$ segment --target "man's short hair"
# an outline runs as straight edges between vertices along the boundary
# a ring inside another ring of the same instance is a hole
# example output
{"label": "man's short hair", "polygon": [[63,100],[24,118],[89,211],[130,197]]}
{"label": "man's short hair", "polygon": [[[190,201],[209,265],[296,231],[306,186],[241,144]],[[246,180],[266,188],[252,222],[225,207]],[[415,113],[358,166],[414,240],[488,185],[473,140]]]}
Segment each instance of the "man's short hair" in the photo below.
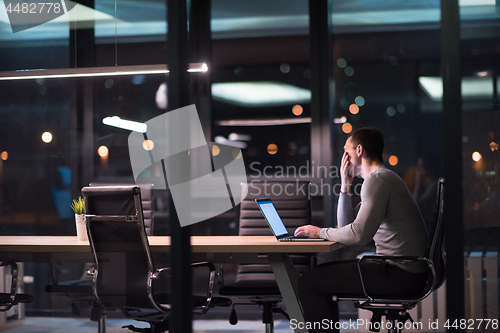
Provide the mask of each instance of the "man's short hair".
{"label": "man's short hair", "polygon": [[377,159],[383,162],[384,138],[384,134],[378,130],[374,128],[362,128],[352,132],[349,136],[351,140],[355,147],[359,144],[363,147],[365,153],[367,158],[372,159]]}

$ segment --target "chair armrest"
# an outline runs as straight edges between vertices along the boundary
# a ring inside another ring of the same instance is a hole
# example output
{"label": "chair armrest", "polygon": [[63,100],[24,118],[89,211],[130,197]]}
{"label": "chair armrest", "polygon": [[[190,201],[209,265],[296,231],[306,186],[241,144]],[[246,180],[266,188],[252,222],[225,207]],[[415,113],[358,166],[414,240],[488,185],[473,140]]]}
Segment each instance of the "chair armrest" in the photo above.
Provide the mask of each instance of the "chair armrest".
{"label": "chair armrest", "polygon": [[164,267],[166,268],[161,268],[157,269],[152,273],[150,277],[153,280],[158,280],[161,274],[162,273],[166,271],[170,271],[170,267]]}
{"label": "chair armrest", "polygon": [[93,266],[89,268],[86,271],[86,275],[89,276],[94,276],[95,272],[95,267]]}
{"label": "chair armrest", "polygon": [[[10,297],[11,301],[14,301],[16,296],[17,291],[18,271],[18,266],[15,262],[11,261],[5,261],[7,262],[2,262],[1,261],[0,266],[11,266],[12,272],[12,279],[11,284]],[[3,310],[7,310],[13,305],[11,305],[6,309]]]}
{"label": "chair armrest", "polygon": [[207,312],[209,308],[212,299],[214,286],[215,278],[215,266],[213,263],[209,262],[201,262],[197,263],[194,263],[190,265],[195,268],[202,267],[208,267],[209,269],[209,277],[207,293],[206,300],[205,304],[201,306],[202,312],[199,314],[203,314]]}

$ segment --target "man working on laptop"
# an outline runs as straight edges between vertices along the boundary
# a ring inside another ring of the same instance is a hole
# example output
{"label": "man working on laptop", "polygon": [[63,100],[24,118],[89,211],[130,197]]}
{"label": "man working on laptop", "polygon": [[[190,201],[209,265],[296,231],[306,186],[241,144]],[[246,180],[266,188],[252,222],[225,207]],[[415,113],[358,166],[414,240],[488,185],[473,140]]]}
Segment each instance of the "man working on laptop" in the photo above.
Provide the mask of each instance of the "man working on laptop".
{"label": "man working on laptop", "polygon": [[[311,225],[301,226],[294,231],[296,236],[304,235],[313,238],[322,238],[348,246],[355,245],[367,245],[373,238],[376,246],[377,254],[391,256],[424,256],[427,243],[427,232],[418,207],[405,184],[397,174],[384,167],[382,156],[384,145],[384,135],[374,128],[363,128],[353,132],[346,141],[341,164],[341,192],[339,196],[337,217],[338,221],[338,228],[319,228]],[[319,265],[309,272],[304,273],[299,280],[298,291],[300,301],[302,305],[306,322],[312,328],[309,332],[338,332],[334,325],[325,324],[338,322],[339,316],[338,303],[332,301],[331,296],[364,296],[356,260],[333,262]],[[419,292],[425,285],[428,275],[425,263],[372,260],[365,260],[361,267],[367,293],[372,296],[401,296]],[[361,202],[353,209],[350,192],[353,179],[357,174],[365,179],[360,193]]]}

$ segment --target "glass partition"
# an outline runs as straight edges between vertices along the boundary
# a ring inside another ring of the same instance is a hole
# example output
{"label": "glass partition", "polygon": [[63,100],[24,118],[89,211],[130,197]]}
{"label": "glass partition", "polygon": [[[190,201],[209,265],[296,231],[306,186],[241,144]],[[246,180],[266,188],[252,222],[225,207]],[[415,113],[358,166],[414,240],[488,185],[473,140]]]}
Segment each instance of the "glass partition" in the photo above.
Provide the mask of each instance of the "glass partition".
{"label": "glass partition", "polygon": [[[75,218],[70,206],[71,200],[79,197],[81,188],[92,183],[133,183],[127,140],[130,131],[103,124],[104,118],[115,116],[128,120],[143,122],[164,112],[164,106],[157,104],[157,92],[165,78],[167,17],[165,1],[133,2],[97,0],[77,3],[68,1],[57,2],[57,17],[31,17],[25,21],[15,18],[10,14],[23,14],[22,10],[0,6],[0,122],[2,129],[0,136],[0,235],[76,235]],[[56,296],[44,292],[44,286],[50,283],[53,272],[60,281],[80,279],[83,272],[83,263],[73,263],[51,266],[41,263],[25,264],[25,274],[34,276],[34,283],[25,285],[27,292],[35,295],[35,302],[27,306],[27,315],[59,315],[66,316],[70,314],[70,299],[62,295]],[[159,74],[140,73],[117,76],[108,72],[131,70],[130,65],[151,65],[165,69]],[[166,211],[164,197],[157,196],[159,226]],[[90,313],[84,304],[80,310]],[[80,77],[93,72],[94,77]],[[33,78],[19,78],[28,73]],[[50,10],[39,6],[36,11]]]}
{"label": "glass partition", "polygon": [[[493,1],[483,1],[479,3],[464,1],[460,6],[461,46],[463,125],[462,133],[463,137],[463,189],[465,279],[465,314],[468,324],[473,323],[474,329],[491,330],[495,320],[498,324],[499,313],[498,262],[500,243],[497,236],[500,232],[500,181],[499,174],[500,158],[498,147],[500,140],[500,122],[498,76],[499,70],[498,55],[500,16],[498,4]],[[490,320],[490,327],[485,326]]]}
{"label": "glass partition", "polygon": [[248,175],[254,179],[295,177],[283,167],[298,168],[310,162],[310,99],[309,38],[308,1],[303,0],[285,1],[235,1],[229,2],[213,0],[212,5],[212,18],[213,60],[214,70],[212,74],[213,122],[212,136],[216,142],[233,144],[243,148],[243,154]]}
{"label": "glass partition", "polygon": [[[332,1],[331,14],[331,31],[335,88],[334,107],[334,118],[331,128],[333,140],[333,165],[339,167],[346,138],[354,130],[364,127],[374,127],[385,133],[384,165],[401,176],[417,201],[427,224],[432,223],[438,176],[442,176],[441,164],[442,138],[441,102],[430,95],[425,78],[440,75],[440,1],[424,1],[403,3],[398,1],[367,1],[345,2]],[[369,320],[370,315],[356,309],[348,302],[341,302],[341,316],[346,319],[361,318]],[[346,248],[336,253],[338,259],[353,259],[362,252],[374,252],[374,244],[363,247]],[[362,179],[358,177],[354,184],[353,204],[359,203],[359,189]],[[422,321],[418,314],[412,315],[415,321]]]}

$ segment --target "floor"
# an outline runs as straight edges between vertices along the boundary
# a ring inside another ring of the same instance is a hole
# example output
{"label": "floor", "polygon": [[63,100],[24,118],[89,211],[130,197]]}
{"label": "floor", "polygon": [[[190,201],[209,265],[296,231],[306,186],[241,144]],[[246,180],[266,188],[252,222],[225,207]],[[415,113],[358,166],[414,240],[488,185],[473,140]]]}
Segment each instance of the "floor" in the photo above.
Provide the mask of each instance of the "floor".
{"label": "floor", "polygon": [[[23,320],[11,320],[4,326],[0,328],[0,332],[5,333],[97,333],[97,323],[88,320],[83,318],[59,318],[37,317],[28,317]],[[265,333],[265,326],[259,321],[240,320],[237,325],[230,325],[227,320],[195,320],[193,323],[193,333],[233,332],[238,333]],[[137,327],[146,327],[146,325],[125,319],[107,319],[106,328],[106,333],[125,333],[133,331],[121,328],[123,326],[133,324]],[[275,333],[288,333],[293,332],[288,321],[275,321]]]}

